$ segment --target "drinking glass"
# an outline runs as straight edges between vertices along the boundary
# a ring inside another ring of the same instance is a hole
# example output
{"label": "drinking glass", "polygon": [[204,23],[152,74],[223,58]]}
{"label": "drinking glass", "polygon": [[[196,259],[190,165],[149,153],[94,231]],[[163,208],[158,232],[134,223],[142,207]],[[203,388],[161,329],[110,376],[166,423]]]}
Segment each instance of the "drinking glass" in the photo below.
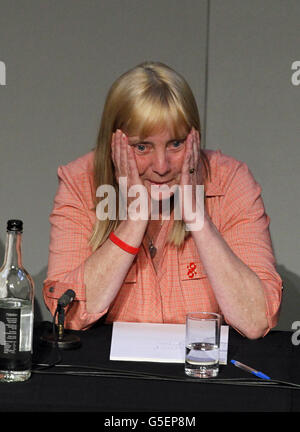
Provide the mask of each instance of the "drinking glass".
{"label": "drinking glass", "polygon": [[185,373],[190,376],[202,378],[217,377],[219,370],[220,333],[221,323],[221,317],[219,314],[210,312],[197,312],[193,313],[188,313],[186,317],[186,330]]}

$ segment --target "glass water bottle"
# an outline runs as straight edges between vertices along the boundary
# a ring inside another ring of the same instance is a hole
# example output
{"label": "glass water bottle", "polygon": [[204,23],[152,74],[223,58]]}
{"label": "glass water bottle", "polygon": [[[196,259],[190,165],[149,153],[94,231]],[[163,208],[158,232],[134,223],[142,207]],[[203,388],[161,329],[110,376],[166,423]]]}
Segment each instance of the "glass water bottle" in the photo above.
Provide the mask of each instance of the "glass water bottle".
{"label": "glass water bottle", "polygon": [[22,262],[21,244],[22,240],[23,222],[19,220],[9,220],[7,223],[7,234],[5,255],[3,265],[0,270],[0,381],[9,382],[17,382],[27,380],[31,375],[33,325],[34,284],[32,278],[24,268]]}

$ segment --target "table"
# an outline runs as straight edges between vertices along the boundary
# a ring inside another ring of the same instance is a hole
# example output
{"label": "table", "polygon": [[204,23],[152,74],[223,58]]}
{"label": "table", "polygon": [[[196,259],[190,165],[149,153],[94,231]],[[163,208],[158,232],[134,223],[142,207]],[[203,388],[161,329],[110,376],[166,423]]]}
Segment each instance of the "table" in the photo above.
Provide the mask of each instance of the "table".
{"label": "table", "polygon": [[[0,383],[0,412],[97,412],[108,413],[120,412],[151,413],[171,413],[175,416],[183,413],[187,418],[191,417],[189,413],[210,412],[283,412],[300,411],[300,389],[274,388],[216,383],[211,383],[206,380],[196,380],[196,382],[185,382],[184,364],[165,364],[145,362],[109,361],[112,325],[99,324],[86,331],[70,332],[79,336],[82,344],[80,348],[75,350],[61,350],[62,364],[85,365],[151,373],[166,376],[175,376],[184,381],[168,381],[107,377],[55,375],[51,374],[54,368],[47,369],[40,373],[33,373],[29,381],[22,383]],[[253,379],[251,375],[233,366],[229,360],[233,358],[264,372],[272,378],[300,384],[300,347],[293,344],[291,340],[292,332],[272,331],[265,337],[257,340],[249,340],[243,337],[234,330],[229,329],[228,364],[220,367],[218,379],[233,378]],[[39,344],[40,336],[51,329],[51,323],[43,322],[35,325],[34,338],[34,362],[45,362],[54,351]]]}

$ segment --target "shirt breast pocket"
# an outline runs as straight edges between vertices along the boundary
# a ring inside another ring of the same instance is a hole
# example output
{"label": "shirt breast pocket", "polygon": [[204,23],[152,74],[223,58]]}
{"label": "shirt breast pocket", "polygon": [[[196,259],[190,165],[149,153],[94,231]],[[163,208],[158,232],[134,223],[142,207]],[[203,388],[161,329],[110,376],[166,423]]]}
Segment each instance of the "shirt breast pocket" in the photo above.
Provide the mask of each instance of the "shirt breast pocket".
{"label": "shirt breast pocket", "polygon": [[135,284],[137,281],[137,266],[134,262],[128,271],[128,272],[124,280],[124,284]]}
{"label": "shirt breast pocket", "polygon": [[188,261],[187,261],[180,263],[179,267],[180,269],[180,277],[181,281],[185,282],[186,281],[196,281],[205,278],[207,278],[207,275],[204,269],[203,265],[199,259]]}

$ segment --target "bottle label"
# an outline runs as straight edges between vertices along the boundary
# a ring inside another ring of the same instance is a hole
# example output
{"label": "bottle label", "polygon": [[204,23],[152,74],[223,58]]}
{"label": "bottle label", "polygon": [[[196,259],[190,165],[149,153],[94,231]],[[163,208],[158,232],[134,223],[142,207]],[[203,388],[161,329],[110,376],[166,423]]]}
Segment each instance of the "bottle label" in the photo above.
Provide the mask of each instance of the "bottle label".
{"label": "bottle label", "polygon": [[0,355],[8,358],[14,355],[19,352],[19,345],[20,323],[20,309],[10,309],[0,308]]}

